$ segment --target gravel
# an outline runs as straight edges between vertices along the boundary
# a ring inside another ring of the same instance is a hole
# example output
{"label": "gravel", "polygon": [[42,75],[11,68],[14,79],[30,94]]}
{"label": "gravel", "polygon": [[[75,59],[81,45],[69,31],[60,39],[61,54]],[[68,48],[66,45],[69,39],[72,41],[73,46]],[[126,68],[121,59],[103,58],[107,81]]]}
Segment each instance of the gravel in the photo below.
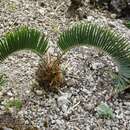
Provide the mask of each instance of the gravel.
{"label": "gravel", "polygon": [[[37,91],[37,95],[32,92],[31,90],[39,60],[40,58],[35,54],[29,51],[23,51],[15,53],[8,57],[0,66],[0,72],[6,74],[8,81],[5,86],[0,93],[0,111],[1,113],[5,110],[4,103],[11,98],[19,98],[23,101],[23,105],[22,109],[17,112],[25,121],[26,124],[30,124],[42,129],[43,130],[130,130],[130,104],[128,99],[122,97],[126,95],[115,96],[110,100],[108,100],[112,93],[112,79],[109,73],[110,70],[117,71],[117,68],[110,57],[106,55],[99,52],[93,48],[85,47],[80,47],[72,49],[63,57],[64,61],[62,65],[63,67],[67,66],[66,75],[67,84],[62,88],[60,89],[58,94],[51,93],[45,94],[39,90]],[[74,17],[68,17],[67,10],[70,3],[69,1],[57,0],[43,0],[39,1],[27,0],[5,0],[0,2],[0,35],[2,35],[7,31],[18,26],[23,25],[27,25],[32,26],[37,28],[43,32],[49,37],[50,43],[50,47],[49,52],[56,55],[61,52],[57,47],[56,42],[60,32],[80,21],[84,22],[88,21],[92,21],[102,26],[106,26],[115,30],[121,34],[129,40],[130,36],[130,30],[126,28],[123,24],[123,20],[119,19],[114,19],[116,14],[111,14],[106,11],[99,11],[95,9],[91,9],[86,2],[84,6],[79,9]],[[98,116],[97,118],[95,109],[102,101],[107,102],[112,109],[115,115],[114,119],[100,119]]]}

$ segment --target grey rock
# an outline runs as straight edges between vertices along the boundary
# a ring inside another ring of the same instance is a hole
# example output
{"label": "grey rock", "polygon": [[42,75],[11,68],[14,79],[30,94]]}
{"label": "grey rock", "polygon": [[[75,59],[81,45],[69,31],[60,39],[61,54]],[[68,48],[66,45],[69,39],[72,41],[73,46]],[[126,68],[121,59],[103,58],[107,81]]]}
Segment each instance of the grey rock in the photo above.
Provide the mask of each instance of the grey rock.
{"label": "grey rock", "polygon": [[120,13],[122,10],[123,9],[127,7],[127,2],[123,0],[111,0],[110,4],[116,11]]}
{"label": "grey rock", "polygon": [[130,0],[91,0],[89,1],[93,4],[97,3],[95,4],[105,7],[107,9],[111,10],[111,11],[116,13],[120,16],[125,16],[130,15],[129,13],[130,11]]}

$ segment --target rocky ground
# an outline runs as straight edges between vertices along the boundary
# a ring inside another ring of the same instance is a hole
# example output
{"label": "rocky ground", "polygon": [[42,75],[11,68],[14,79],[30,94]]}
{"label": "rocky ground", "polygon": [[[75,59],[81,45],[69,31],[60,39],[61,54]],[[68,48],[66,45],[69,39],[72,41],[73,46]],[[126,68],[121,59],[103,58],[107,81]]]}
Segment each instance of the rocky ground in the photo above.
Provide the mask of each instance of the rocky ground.
{"label": "rocky ground", "polygon": [[102,8],[106,9],[112,12],[116,13],[118,18],[121,17],[127,17],[129,20],[130,14],[129,16],[130,12],[130,0],[89,0],[92,5]]}
{"label": "rocky ground", "polygon": [[[59,90],[59,94],[49,93],[47,95],[40,91],[37,91],[37,95],[31,91],[32,86],[39,59],[39,57],[33,53],[25,51],[19,52],[14,54],[6,59],[0,66],[0,72],[6,74],[8,81],[5,86],[0,93],[0,112],[2,113],[5,109],[4,105],[6,101],[11,99],[18,98],[23,101],[23,105],[22,109],[15,112],[24,119],[26,124],[30,124],[38,127],[43,130],[130,130],[130,97],[123,96],[115,96],[110,100],[108,100],[111,94],[112,90],[112,80],[110,75],[108,72],[116,70],[116,67],[109,56],[104,55],[93,48],[81,47],[79,48],[75,48],[71,50],[63,57],[64,61],[62,65],[63,67],[67,66],[66,75],[67,85]],[[88,21],[95,22],[102,26],[107,26],[115,30],[121,34],[129,40],[130,34],[130,30],[126,28],[123,24],[123,20],[115,19],[115,14],[111,14],[106,11],[102,11],[91,8],[86,2],[84,6],[80,8],[75,16],[71,17],[67,12],[70,2],[66,0],[9,0],[5,0],[0,2],[0,35],[3,35],[4,32],[8,31],[13,28],[20,25],[27,25],[35,27],[39,29],[45,33],[49,37],[50,43],[50,53],[55,54],[60,53],[60,51],[57,47],[56,43],[59,33],[71,26],[75,23],[80,21],[84,22]],[[114,114],[114,119],[103,119],[99,118],[96,114],[96,106],[102,102],[106,102],[110,105],[113,110]]]}

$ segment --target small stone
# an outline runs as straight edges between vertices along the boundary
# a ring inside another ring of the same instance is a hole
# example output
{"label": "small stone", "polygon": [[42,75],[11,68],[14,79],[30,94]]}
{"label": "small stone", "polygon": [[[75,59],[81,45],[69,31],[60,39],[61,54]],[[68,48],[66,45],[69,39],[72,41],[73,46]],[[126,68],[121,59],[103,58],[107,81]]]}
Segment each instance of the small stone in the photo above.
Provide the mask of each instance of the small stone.
{"label": "small stone", "polygon": [[[130,111],[125,111],[125,113],[124,111],[125,115],[129,115],[130,116]],[[129,117],[129,118],[130,118],[130,117]]]}
{"label": "small stone", "polygon": [[19,111],[18,114],[19,115],[22,117],[24,114],[24,112],[23,111]]}
{"label": "small stone", "polygon": [[36,94],[39,96],[43,95],[43,91],[41,90],[36,90]]}
{"label": "small stone", "polygon": [[13,129],[5,127],[3,127],[3,130],[13,130]]}
{"label": "small stone", "polygon": [[130,107],[130,102],[124,102],[124,106],[125,105]]}
{"label": "small stone", "polygon": [[116,127],[112,127],[112,130],[120,130]]}
{"label": "small stone", "polygon": [[94,104],[90,103],[88,104],[86,104],[86,110],[90,111],[93,110],[94,106]]}
{"label": "small stone", "polygon": [[111,14],[111,18],[115,19],[117,16],[116,14]]}
{"label": "small stone", "polygon": [[38,12],[42,15],[46,14],[45,13],[45,10],[43,8],[39,8],[41,9],[38,9]]}
{"label": "small stone", "polygon": [[9,96],[13,96],[13,93],[9,91],[10,92],[7,92],[8,97]]}
{"label": "small stone", "polygon": [[130,120],[130,115],[125,117],[127,119],[125,120]]}
{"label": "small stone", "polygon": [[17,0],[11,0],[9,1],[16,3],[14,4],[19,4],[19,1]]}
{"label": "small stone", "polygon": [[52,124],[56,124],[54,123],[57,121],[53,120],[51,122]]}
{"label": "small stone", "polygon": [[116,118],[121,119],[123,119],[124,115],[123,117],[123,113],[122,113],[118,110],[115,111],[116,114]]}
{"label": "small stone", "polygon": [[90,0],[86,0],[86,3],[90,3]]}
{"label": "small stone", "polygon": [[104,64],[100,63],[94,63],[93,62],[92,67],[94,70],[100,69],[104,67]]}
{"label": "small stone", "polygon": [[0,100],[2,98],[3,94],[0,90]]}
{"label": "small stone", "polygon": [[42,1],[40,4],[41,7],[44,7],[45,5],[44,1],[43,3]]}
{"label": "small stone", "polygon": [[110,22],[108,23],[110,27],[115,28],[116,26],[117,25],[113,22]]}
{"label": "small stone", "polygon": [[67,112],[69,102],[71,101],[67,100],[71,97],[71,94],[69,93],[64,93],[63,95],[62,93],[62,97],[61,95],[57,100],[58,106],[61,107],[63,112]]}
{"label": "small stone", "polygon": [[88,16],[87,19],[89,21],[93,21],[94,19],[94,17],[92,16]]}
{"label": "small stone", "polygon": [[76,85],[76,80],[74,79],[69,80],[67,82],[67,86],[72,86]]}
{"label": "small stone", "polygon": [[68,106],[67,105],[63,105],[62,108],[62,110],[65,114],[67,112],[68,108]]}
{"label": "small stone", "polygon": [[62,96],[60,97],[59,97],[57,101],[58,101],[58,105],[60,106],[64,106],[63,105],[68,103],[68,101],[67,97]]}
{"label": "small stone", "polygon": [[54,55],[55,49],[54,47],[50,47],[48,50],[49,53],[53,55]]}
{"label": "small stone", "polygon": [[26,90],[26,94],[29,94],[30,92],[30,90]]}
{"label": "small stone", "polygon": [[27,121],[26,119],[25,124],[28,125],[29,123],[28,119]]}
{"label": "small stone", "polygon": [[107,126],[110,126],[111,124],[111,120],[107,120],[106,123]]}
{"label": "small stone", "polygon": [[5,110],[5,107],[4,106],[0,106],[0,108],[1,110]]}
{"label": "small stone", "polygon": [[63,121],[58,119],[56,121],[58,125],[62,125],[63,123]]}
{"label": "small stone", "polygon": [[10,108],[8,108],[9,110],[12,114],[16,114],[16,108],[14,107]]}

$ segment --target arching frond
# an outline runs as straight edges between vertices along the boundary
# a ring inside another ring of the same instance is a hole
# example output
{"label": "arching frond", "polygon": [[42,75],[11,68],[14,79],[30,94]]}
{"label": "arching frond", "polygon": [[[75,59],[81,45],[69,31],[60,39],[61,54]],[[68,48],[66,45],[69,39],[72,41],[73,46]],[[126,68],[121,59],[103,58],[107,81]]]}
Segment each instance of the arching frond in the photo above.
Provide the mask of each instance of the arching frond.
{"label": "arching frond", "polygon": [[119,67],[119,72],[117,76],[116,77],[116,81],[117,85],[116,85],[119,89],[120,90],[125,89],[130,83],[130,46],[126,39],[125,39],[121,36],[113,31],[111,31],[108,29],[104,27],[100,27],[96,25],[91,23],[86,23],[88,24],[83,24],[77,25],[66,31],[62,33],[60,37],[59,36],[58,44],[61,49],[62,50],[66,52],[67,51],[74,46],[80,45],[81,47],[82,45],[89,46],[93,46],[102,50],[109,54],[115,61]]}
{"label": "arching frond", "polygon": [[0,38],[0,59],[1,61],[5,59],[7,56],[16,51],[23,50],[23,49],[27,49],[31,50],[39,55],[40,55],[44,54],[47,48],[48,42],[46,38],[45,39],[45,35],[41,34],[41,32],[35,29],[30,28],[26,27],[21,27],[12,32],[7,33],[4,37]]}

